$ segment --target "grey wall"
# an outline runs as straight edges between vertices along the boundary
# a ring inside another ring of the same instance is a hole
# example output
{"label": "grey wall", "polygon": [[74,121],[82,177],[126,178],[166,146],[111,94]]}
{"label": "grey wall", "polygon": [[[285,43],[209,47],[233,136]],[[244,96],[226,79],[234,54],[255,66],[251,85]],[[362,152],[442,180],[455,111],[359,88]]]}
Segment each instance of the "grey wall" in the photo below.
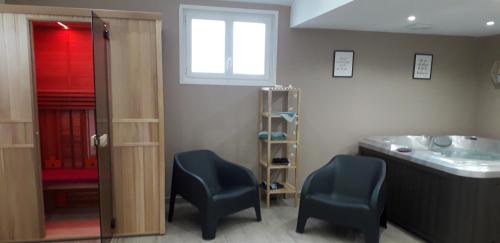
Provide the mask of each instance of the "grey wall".
{"label": "grey wall", "polygon": [[478,135],[500,139],[500,89],[495,89],[493,85],[489,74],[494,62],[496,61],[500,61],[500,35],[489,37],[480,39],[480,74],[478,111],[477,115],[478,121],[477,119]]}
{"label": "grey wall", "polygon": [[[366,136],[408,134],[474,134],[476,125],[477,89],[477,40],[472,38],[425,36],[361,32],[289,29],[289,7],[229,3],[225,2],[185,0],[181,2],[188,4],[207,4],[242,7],[274,9],[280,11],[277,77],[280,84],[292,84],[303,89],[302,164],[299,173],[299,182],[312,171],[325,163],[336,153],[355,153],[357,141]],[[125,0],[79,0],[67,1],[63,0],[11,1],[7,2],[112,9],[161,11],[163,15],[163,35],[166,106],[167,162],[175,152],[204,148],[212,149],[227,159],[240,163],[257,171],[256,146],[258,99],[258,87],[247,87],[179,85],[178,16],[179,0],[162,1],[158,0],[141,1]],[[351,49],[356,51],[354,79],[331,79],[333,49]],[[412,80],[411,75],[414,52],[429,52],[435,55],[432,81]]]}

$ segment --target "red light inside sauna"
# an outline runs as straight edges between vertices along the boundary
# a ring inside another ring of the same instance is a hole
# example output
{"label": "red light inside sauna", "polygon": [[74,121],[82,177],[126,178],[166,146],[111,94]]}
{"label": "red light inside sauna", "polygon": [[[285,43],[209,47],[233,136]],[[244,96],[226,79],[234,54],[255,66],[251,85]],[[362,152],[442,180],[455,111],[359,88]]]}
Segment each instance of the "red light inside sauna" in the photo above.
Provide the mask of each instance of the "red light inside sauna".
{"label": "red light inside sauna", "polygon": [[64,28],[62,29],[66,29],[66,30],[70,28],[64,24],[60,22],[57,22],[57,24],[61,26],[62,27]]}

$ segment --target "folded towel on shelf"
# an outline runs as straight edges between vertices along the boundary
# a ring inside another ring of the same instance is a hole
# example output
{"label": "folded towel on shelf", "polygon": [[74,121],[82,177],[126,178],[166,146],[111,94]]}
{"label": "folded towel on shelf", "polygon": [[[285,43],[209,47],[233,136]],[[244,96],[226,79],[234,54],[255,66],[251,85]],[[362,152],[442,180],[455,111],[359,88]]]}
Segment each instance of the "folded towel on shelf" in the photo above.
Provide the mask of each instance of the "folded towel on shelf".
{"label": "folded towel on shelf", "polygon": [[[271,140],[286,140],[287,138],[287,134],[282,132],[272,132],[271,135]],[[263,140],[267,140],[268,136],[268,132],[266,131],[262,131],[258,133],[258,135],[259,139]]]}
{"label": "folded towel on shelf", "polygon": [[296,113],[294,112],[278,112],[278,114],[288,122],[293,122],[296,118]]}

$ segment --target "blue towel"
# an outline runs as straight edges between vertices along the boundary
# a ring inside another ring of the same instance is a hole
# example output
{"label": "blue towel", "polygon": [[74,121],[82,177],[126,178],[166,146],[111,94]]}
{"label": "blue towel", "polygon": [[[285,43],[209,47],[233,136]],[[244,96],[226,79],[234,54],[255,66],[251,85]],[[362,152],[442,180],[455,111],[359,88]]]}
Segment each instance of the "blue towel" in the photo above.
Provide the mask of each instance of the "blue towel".
{"label": "blue towel", "polygon": [[[287,138],[287,134],[282,132],[272,132],[271,135],[271,140],[286,140]],[[259,139],[263,140],[267,140],[268,136],[268,132],[266,131],[262,131],[258,133],[258,135]]]}
{"label": "blue towel", "polygon": [[283,118],[288,122],[292,122],[294,121],[296,117],[296,113],[294,112],[279,112],[279,115]]}

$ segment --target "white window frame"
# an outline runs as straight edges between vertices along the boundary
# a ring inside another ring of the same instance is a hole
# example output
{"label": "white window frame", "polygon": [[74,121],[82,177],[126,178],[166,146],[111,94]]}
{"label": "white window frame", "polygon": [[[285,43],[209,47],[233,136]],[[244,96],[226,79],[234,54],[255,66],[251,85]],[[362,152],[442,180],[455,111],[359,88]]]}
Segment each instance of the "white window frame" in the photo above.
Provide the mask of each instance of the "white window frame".
{"label": "white window frame", "polygon": [[[231,8],[191,5],[180,5],[179,12],[179,24],[180,58],[180,84],[187,84],[227,85],[243,86],[274,86],[276,82],[277,38],[278,40],[278,11]],[[201,19],[220,20],[226,21],[226,44],[225,73],[221,74],[207,73],[195,73],[191,72],[191,18]],[[266,24],[266,34],[265,67],[264,75],[254,75],[232,74],[232,48],[233,36],[232,34],[234,21],[245,21],[262,23]]]}

